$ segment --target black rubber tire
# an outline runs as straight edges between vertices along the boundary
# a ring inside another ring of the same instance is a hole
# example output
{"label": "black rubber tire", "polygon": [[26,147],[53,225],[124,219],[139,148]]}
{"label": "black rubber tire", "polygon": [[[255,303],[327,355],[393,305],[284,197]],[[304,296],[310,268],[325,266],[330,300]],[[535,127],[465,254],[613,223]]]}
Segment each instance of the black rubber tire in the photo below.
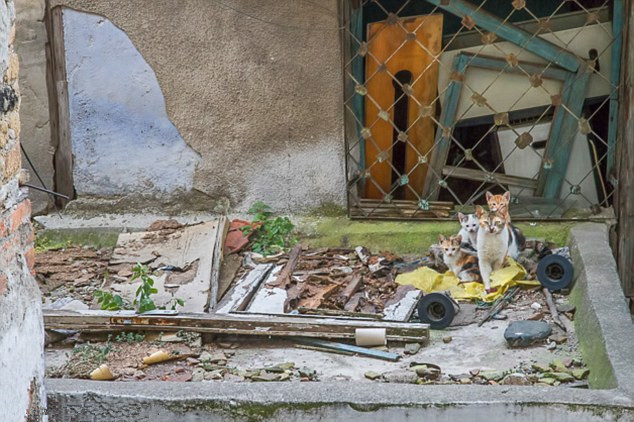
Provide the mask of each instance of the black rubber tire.
{"label": "black rubber tire", "polygon": [[569,288],[572,283],[574,275],[573,267],[570,261],[566,258],[560,255],[553,254],[543,257],[538,263],[536,274],[540,283],[551,291],[555,291]]}
{"label": "black rubber tire", "polygon": [[431,329],[443,329],[449,326],[452,322],[456,313],[453,302],[444,294],[438,293],[431,293],[424,296],[418,303],[418,316],[421,322],[429,324]]}

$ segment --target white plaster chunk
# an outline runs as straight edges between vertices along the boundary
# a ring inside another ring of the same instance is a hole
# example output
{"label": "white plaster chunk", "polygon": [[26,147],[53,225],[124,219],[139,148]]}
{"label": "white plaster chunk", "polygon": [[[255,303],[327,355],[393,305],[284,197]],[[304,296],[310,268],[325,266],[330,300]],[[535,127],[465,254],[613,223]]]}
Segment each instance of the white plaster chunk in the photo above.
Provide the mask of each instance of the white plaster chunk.
{"label": "white plaster chunk", "polygon": [[78,195],[106,196],[135,193],[147,193],[167,196],[178,191],[192,190],[195,167],[201,158],[185,142],[167,116],[164,98],[155,74],[123,31],[101,16],[65,9],[63,18],[66,50],[66,64],[68,73],[71,138],[74,161],[73,177]]}

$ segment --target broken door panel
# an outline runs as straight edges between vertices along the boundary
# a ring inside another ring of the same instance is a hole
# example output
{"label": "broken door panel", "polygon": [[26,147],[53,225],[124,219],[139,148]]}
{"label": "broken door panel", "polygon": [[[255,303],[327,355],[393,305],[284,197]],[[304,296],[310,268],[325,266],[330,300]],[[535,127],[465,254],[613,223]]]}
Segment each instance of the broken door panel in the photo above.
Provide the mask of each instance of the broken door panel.
{"label": "broken door panel", "polygon": [[438,66],[436,59],[441,50],[443,15],[430,15],[372,23],[368,25],[368,53],[366,57],[366,78],[365,125],[371,132],[365,144],[365,161],[372,180],[366,183],[366,198],[380,199],[394,191],[391,195],[400,199],[416,199],[414,192],[421,192],[428,166],[420,162],[420,157],[428,153],[434,143],[434,100],[437,94]]}

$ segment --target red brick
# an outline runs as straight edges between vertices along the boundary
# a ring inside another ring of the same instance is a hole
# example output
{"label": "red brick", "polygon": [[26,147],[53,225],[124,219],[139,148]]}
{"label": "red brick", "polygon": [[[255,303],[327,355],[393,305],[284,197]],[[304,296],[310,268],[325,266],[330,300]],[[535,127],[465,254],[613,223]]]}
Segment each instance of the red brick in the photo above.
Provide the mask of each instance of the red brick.
{"label": "red brick", "polygon": [[6,275],[5,274],[1,274],[0,277],[0,295],[4,295],[7,291],[7,287],[8,279]]}
{"label": "red brick", "polygon": [[14,232],[23,224],[30,222],[31,210],[31,204],[29,200],[25,200],[19,204],[15,210],[11,213],[10,220],[11,220],[10,231],[12,233]]}
{"label": "red brick", "polygon": [[30,247],[25,251],[24,256],[28,267],[32,275],[35,275],[35,269],[34,271],[35,261],[35,252],[33,247]]}

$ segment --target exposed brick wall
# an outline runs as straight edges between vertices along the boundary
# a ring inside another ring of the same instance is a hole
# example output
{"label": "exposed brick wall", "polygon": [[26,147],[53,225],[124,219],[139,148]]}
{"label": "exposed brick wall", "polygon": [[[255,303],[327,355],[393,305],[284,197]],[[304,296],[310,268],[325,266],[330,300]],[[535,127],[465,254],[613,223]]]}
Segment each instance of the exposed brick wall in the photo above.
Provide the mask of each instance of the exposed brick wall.
{"label": "exposed brick wall", "polygon": [[47,419],[44,415],[45,403],[43,396],[43,331],[39,290],[33,276],[34,252],[34,235],[30,220],[31,206],[26,190],[20,187],[20,181],[26,177],[21,170],[19,100],[20,95],[18,82],[19,62],[13,47],[15,36],[14,20],[15,16],[13,0],[0,0],[0,379],[6,382],[0,382],[0,420],[9,422],[18,421],[38,422]]}

